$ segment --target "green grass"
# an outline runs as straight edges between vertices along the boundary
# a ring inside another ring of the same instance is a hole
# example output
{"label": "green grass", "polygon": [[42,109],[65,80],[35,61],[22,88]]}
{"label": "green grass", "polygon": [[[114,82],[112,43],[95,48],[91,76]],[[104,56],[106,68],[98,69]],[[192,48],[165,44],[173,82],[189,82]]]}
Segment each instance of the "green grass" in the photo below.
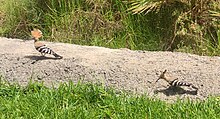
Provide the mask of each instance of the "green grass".
{"label": "green grass", "polygon": [[140,96],[130,95],[126,93],[122,92],[117,92],[112,89],[108,89],[100,85],[92,84],[83,84],[79,83],[75,85],[70,82],[67,84],[62,84],[57,88],[46,88],[43,84],[35,83],[30,83],[28,86],[24,87],[15,84],[11,85],[10,84],[1,82],[0,87],[0,118],[4,119],[5,118],[56,118],[74,119],[78,118],[87,119],[106,118],[119,119],[159,119],[176,118],[180,119],[184,118],[191,119],[216,119],[220,117],[220,102],[219,98],[210,98],[204,101],[190,102],[192,101],[178,101],[172,104],[166,103],[162,101],[154,99],[149,98],[144,95]]}
{"label": "green grass", "polygon": [[62,0],[58,1],[54,0],[35,0],[31,1],[27,0],[0,0],[4,4],[0,7],[0,11],[2,11],[2,15],[3,20],[2,24],[0,28],[0,34],[1,36],[21,38],[22,39],[30,39],[30,31],[34,28],[38,28],[42,30],[44,34],[44,40],[52,41],[78,44],[83,45],[92,45],[108,47],[113,48],[121,48],[125,47],[130,49],[155,50],[161,50],[160,44],[160,36],[157,34],[155,34],[157,30],[152,31],[149,25],[148,18],[153,16],[133,15],[127,11],[128,5],[120,0],[105,1],[95,0],[70,1],[66,0]]}
{"label": "green grass", "polygon": [[[152,12],[148,14],[133,14],[128,10],[133,5],[129,4],[129,0],[81,0],[79,1],[69,0],[0,0],[1,5],[0,8],[0,36],[24,39],[31,39],[30,32],[33,28],[38,28],[42,30],[44,37],[40,40],[45,40],[55,42],[61,42],[85,45],[92,45],[113,48],[128,48],[134,50],[144,50],[155,51],[164,50],[179,51],[203,55],[219,55],[220,50],[219,17],[215,17],[211,15],[204,15],[205,19],[201,18],[201,21],[207,21],[202,25],[197,23],[197,20],[194,21],[188,11],[184,11],[184,7],[178,4],[164,5],[158,13]],[[220,12],[219,2],[215,2],[212,4],[204,4],[204,6],[209,6],[210,9],[218,14]],[[191,11],[190,2],[188,2],[188,10]],[[205,8],[201,10],[196,10],[199,11],[207,10],[206,14],[210,10]],[[186,12],[189,16],[184,16]],[[177,29],[174,30],[175,24]],[[211,24],[210,29],[208,24]],[[212,20],[210,22],[206,20]],[[149,1],[154,1],[152,0],[146,0]],[[156,5],[152,3],[153,6]]]}

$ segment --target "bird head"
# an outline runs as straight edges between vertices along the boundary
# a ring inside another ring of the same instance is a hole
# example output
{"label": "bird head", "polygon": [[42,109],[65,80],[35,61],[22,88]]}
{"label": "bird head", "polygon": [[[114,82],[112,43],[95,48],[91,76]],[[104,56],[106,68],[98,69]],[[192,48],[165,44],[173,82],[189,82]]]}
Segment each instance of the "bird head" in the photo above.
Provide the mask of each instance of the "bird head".
{"label": "bird head", "polygon": [[33,38],[37,40],[38,39],[43,36],[41,31],[39,29],[35,29],[35,27],[32,32],[31,30],[31,34]]}
{"label": "bird head", "polygon": [[157,83],[159,79],[165,79],[166,81],[166,77],[165,74],[167,71],[168,70],[164,70],[156,81]]}

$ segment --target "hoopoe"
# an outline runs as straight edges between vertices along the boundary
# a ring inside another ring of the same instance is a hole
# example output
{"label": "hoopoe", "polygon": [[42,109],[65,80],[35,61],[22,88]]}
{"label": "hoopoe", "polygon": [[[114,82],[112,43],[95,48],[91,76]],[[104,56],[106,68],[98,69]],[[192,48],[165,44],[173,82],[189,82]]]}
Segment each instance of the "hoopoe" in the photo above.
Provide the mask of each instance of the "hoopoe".
{"label": "hoopoe", "polygon": [[40,42],[39,43],[39,38],[43,37],[42,36],[42,32],[38,29],[33,29],[33,31],[31,31],[31,34],[34,40],[34,45],[37,51],[38,51],[44,56],[46,55],[44,54],[49,54],[53,55],[57,58],[62,59],[63,57],[57,54],[52,50],[49,48],[44,44]]}
{"label": "hoopoe", "polygon": [[186,86],[191,87],[197,90],[199,89],[196,87],[191,83],[179,81],[178,78],[171,77],[166,74],[167,70],[166,70],[163,72],[162,73],[156,81],[157,83],[159,79],[163,79],[169,83],[169,85],[176,87],[179,86]]}

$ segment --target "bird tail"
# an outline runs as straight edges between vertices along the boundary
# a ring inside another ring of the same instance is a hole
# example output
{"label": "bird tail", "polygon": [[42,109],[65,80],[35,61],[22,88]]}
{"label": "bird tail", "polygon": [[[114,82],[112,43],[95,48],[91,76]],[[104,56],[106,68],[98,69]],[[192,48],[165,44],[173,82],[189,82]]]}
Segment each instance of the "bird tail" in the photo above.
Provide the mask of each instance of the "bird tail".
{"label": "bird tail", "polygon": [[54,56],[59,59],[62,59],[63,57],[55,53],[53,53]]}
{"label": "bird tail", "polygon": [[187,82],[183,83],[182,82],[182,86],[186,86],[194,88],[194,89],[198,90],[198,88],[191,83],[185,83]]}

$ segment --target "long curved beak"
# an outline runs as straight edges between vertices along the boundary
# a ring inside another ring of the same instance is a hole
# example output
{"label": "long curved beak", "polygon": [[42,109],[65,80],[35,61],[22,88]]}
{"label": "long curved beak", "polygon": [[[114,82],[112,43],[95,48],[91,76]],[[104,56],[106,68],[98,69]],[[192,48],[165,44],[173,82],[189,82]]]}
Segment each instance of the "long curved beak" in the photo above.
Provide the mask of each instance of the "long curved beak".
{"label": "long curved beak", "polygon": [[160,79],[162,78],[158,78],[156,81],[157,83],[159,79]]}

